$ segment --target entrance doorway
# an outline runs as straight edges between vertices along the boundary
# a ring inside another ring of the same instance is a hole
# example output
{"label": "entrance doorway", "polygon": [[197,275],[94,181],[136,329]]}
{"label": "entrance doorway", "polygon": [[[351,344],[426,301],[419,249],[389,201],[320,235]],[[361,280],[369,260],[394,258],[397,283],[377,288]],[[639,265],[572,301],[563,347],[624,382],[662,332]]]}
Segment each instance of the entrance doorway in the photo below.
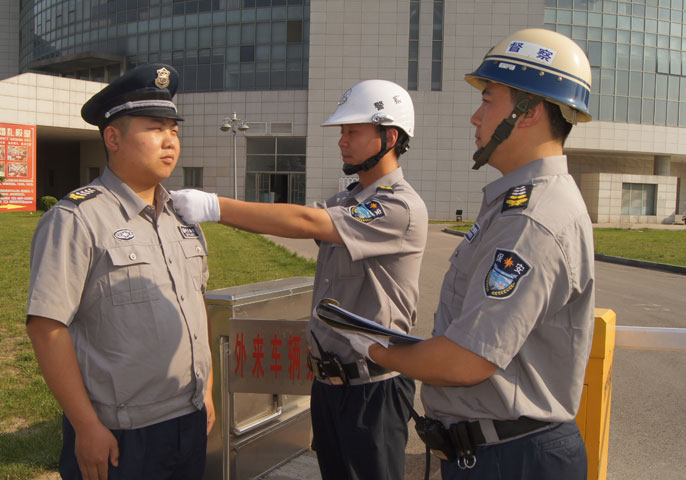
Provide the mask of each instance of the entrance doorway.
{"label": "entrance doorway", "polygon": [[286,203],[305,204],[305,173],[283,173],[249,172],[246,177],[246,200],[250,201],[266,203]]}
{"label": "entrance doorway", "polygon": [[75,141],[68,141],[42,140],[39,135],[36,150],[36,196],[37,200],[46,195],[59,199],[80,186],[79,168],[80,164],[80,143]]}
{"label": "entrance doorway", "polygon": [[248,137],[247,142],[247,150],[245,196],[246,201],[269,203],[284,203],[305,204],[306,194],[306,159],[305,155],[306,147],[305,138],[289,137]]}

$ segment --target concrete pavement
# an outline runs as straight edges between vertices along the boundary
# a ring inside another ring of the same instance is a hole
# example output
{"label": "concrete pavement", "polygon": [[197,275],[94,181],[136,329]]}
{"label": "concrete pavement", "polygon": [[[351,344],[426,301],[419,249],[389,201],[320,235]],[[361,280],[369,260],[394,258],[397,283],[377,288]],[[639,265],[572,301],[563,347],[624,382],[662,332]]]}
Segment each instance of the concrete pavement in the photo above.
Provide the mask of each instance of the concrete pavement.
{"label": "concrete pavement", "polygon": [[[686,470],[686,405],[683,400],[686,396],[686,384],[683,380],[683,373],[686,369],[686,354],[679,352],[616,350],[613,368],[613,384],[608,473],[608,480],[659,478],[663,480],[682,479]],[[686,276],[677,274],[596,261],[596,306],[603,308],[611,308],[616,312],[618,325],[630,325],[686,328],[683,298],[686,287]],[[433,323],[433,313],[437,304],[444,273],[448,269],[448,257],[462,239],[442,232],[444,225],[429,225],[429,233],[420,279],[419,320],[412,333],[422,337],[430,336]],[[309,451],[265,477],[270,480],[320,480],[315,455]],[[410,438],[406,452],[406,478],[410,480],[423,478],[424,464],[424,446],[416,435],[411,421]],[[312,240],[296,240],[267,237],[306,258],[316,258],[317,246]],[[432,479],[439,478],[437,458],[432,458]],[[414,406],[422,413],[421,404],[417,395]],[[686,226],[673,226],[684,231]]]}

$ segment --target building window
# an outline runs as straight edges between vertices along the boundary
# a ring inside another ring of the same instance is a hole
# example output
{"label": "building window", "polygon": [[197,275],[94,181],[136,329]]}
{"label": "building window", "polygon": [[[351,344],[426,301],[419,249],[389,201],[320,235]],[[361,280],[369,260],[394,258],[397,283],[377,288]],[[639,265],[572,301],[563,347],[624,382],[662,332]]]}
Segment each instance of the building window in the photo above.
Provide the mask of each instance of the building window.
{"label": "building window", "polygon": [[408,90],[418,90],[418,67],[419,45],[419,30],[420,0],[411,0],[410,5],[409,43],[408,52]]}
{"label": "building window", "polygon": [[431,91],[438,91],[442,90],[442,63],[444,30],[443,26],[444,20],[444,0],[434,0],[433,21],[432,54],[431,83]]}
{"label": "building window", "polygon": [[302,24],[302,20],[287,21],[287,43],[302,43],[303,39]]}
{"label": "building window", "polygon": [[203,187],[203,167],[183,167],[184,181],[184,187],[201,188]]}
{"label": "building window", "polygon": [[621,214],[626,215],[646,215],[644,216],[656,215],[656,197],[657,185],[651,184],[622,183],[622,193]]}
{"label": "building window", "polygon": [[247,201],[270,203],[291,203],[305,205],[306,187],[306,139],[293,137],[253,137],[247,139],[246,184],[245,197]]}
{"label": "building window", "polygon": [[686,43],[684,36],[686,19],[683,0],[666,0],[605,2],[565,1],[546,0],[544,15],[544,26],[570,37],[586,52],[592,67],[592,86],[589,109],[593,118],[606,121],[672,126],[686,126]]}
{"label": "building window", "polygon": [[[214,91],[308,89],[310,0],[68,0],[33,0],[20,5],[19,64],[21,73],[30,70],[34,62],[55,59],[59,66],[41,67],[67,76],[109,82],[123,71],[144,63],[161,62],[172,64],[180,74],[179,93]],[[95,65],[94,69],[84,69],[69,58],[91,52],[126,57],[123,66],[110,69],[109,65]]]}

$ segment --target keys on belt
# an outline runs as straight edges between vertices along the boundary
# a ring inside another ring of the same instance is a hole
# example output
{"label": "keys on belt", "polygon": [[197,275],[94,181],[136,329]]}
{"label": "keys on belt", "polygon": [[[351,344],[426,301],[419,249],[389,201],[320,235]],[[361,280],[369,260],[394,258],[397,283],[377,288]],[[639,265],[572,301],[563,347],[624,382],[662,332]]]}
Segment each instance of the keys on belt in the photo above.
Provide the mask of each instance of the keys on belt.
{"label": "keys on belt", "polygon": [[[356,379],[360,377],[359,369],[357,363],[352,363],[344,364],[336,354],[325,351],[319,342],[313,331],[312,335],[322,358],[317,358],[308,352],[307,365],[316,377],[322,380],[328,380],[333,385],[349,385],[351,379]],[[390,370],[384,368],[365,358],[370,377],[376,377],[390,372]]]}
{"label": "keys on belt", "polygon": [[[322,359],[318,358],[309,353],[307,359],[307,365],[316,377],[322,380],[327,380],[334,385],[350,385],[350,380],[360,378],[359,367],[357,363],[352,363],[344,364],[336,354],[321,351]],[[370,377],[376,377],[390,372],[390,371],[365,358]]]}
{"label": "keys on belt", "polygon": [[355,364],[347,364],[346,366],[353,365],[355,377],[352,377],[348,374],[354,372],[349,372],[344,366],[337,355],[323,352],[321,359],[315,357],[309,352],[307,359],[307,364],[317,378],[324,380],[329,380],[334,385],[349,385],[350,378],[359,378],[359,373]]}

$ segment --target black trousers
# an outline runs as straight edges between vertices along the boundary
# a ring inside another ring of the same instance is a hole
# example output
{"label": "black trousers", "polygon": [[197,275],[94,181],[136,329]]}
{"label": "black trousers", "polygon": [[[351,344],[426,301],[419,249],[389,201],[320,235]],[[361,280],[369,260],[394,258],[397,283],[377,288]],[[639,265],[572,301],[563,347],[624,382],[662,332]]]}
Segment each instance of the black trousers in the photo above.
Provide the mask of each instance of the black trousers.
{"label": "black trousers", "polygon": [[[119,451],[119,467],[108,466],[108,480],[201,480],[205,467],[207,436],[207,416],[205,408],[193,413],[142,428],[130,430],[111,430],[117,440]],[[74,451],[75,439],[75,431],[67,418],[63,415],[63,446],[59,463],[59,472],[63,480],[82,480]]]}
{"label": "black trousers", "polygon": [[409,410],[399,394],[403,393],[409,402],[413,401],[415,389],[414,381],[408,377],[397,376],[388,380],[353,386],[332,386],[315,380],[312,387],[311,412],[313,431],[313,448],[316,452],[323,480],[395,480],[404,479],[405,451],[408,435]]}
{"label": "black trousers", "polygon": [[569,422],[514,440],[498,444],[476,447],[476,466],[472,469],[460,469],[456,462],[441,461],[442,480],[585,480],[587,476],[587,456],[584,444],[575,422]]}

